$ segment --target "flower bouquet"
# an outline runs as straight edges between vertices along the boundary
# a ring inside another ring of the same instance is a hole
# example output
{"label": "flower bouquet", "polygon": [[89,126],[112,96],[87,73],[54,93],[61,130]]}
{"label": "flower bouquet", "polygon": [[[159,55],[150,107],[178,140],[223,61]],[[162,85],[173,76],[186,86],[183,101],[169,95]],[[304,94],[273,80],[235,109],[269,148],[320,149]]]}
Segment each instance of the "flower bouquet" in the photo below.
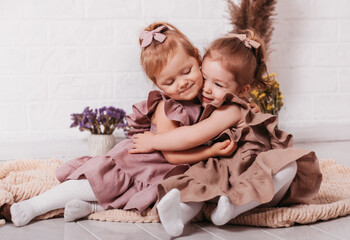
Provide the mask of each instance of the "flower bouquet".
{"label": "flower bouquet", "polygon": [[82,113],[75,113],[71,114],[73,122],[70,127],[79,127],[79,131],[87,131],[92,132],[88,139],[88,144],[89,150],[91,155],[99,155],[107,153],[115,144],[115,137],[111,134],[117,129],[123,129],[125,136],[129,129],[126,119],[126,114],[124,110],[110,106],[111,107],[104,107],[97,109],[90,109],[90,107],[86,107]]}
{"label": "flower bouquet", "polygon": [[248,95],[248,99],[253,102],[257,104],[263,113],[269,113],[278,116],[278,114],[283,105],[283,97],[281,93],[279,83],[275,80],[276,74],[275,75],[274,73],[267,76],[271,81],[270,84],[267,85],[265,89],[255,89],[251,91]]}

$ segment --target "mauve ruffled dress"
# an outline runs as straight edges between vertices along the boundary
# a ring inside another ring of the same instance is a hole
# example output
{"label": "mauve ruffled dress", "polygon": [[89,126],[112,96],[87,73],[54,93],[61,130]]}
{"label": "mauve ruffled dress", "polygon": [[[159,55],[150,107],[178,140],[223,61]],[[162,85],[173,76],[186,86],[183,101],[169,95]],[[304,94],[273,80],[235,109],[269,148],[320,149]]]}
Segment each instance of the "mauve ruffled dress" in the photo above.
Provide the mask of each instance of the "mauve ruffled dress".
{"label": "mauve ruffled dress", "polygon": [[[246,126],[238,128],[232,127],[222,132],[214,141],[221,141],[225,139],[231,139],[238,144],[237,150],[229,157],[221,157],[211,158],[193,165],[183,174],[168,178],[159,185],[159,198],[174,188],[180,189],[181,202],[202,202],[215,199],[219,196],[224,195],[228,196],[232,202],[237,205],[242,205],[254,200],[262,204],[270,202],[274,195],[272,176],[278,172],[289,163],[296,161],[297,165],[297,173],[286,194],[279,205],[298,203],[307,203],[315,196],[319,189],[321,183],[322,177],[319,167],[319,162],[314,152],[292,147],[292,135],[284,132],[276,128],[277,124],[277,117],[269,114],[255,113],[249,108],[247,103],[233,94],[227,94],[225,100],[225,104],[234,104],[239,106],[246,122]],[[201,120],[208,117],[214,110],[223,104],[216,106],[207,105],[201,117]]]}
{"label": "mauve ruffled dress", "polygon": [[181,126],[194,124],[198,121],[200,114],[200,105],[186,101],[176,101],[168,97],[159,91],[153,91],[149,93],[148,99],[137,104],[133,105],[133,113],[128,116],[128,123],[131,128],[127,138],[119,143],[105,155],[93,157],[86,156],[68,161],[56,171],[56,175],[60,182],[73,179],[87,179],[91,186],[100,205],[106,209],[135,209],[141,212],[157,201],[157,186],[161,181],[170,176],[183,173],[188,169],[189,165],[175,165],[168,163],[161,153],[158,151],[146,154],[129,154],[128,151],[132,144],[132,136],[137,133],[142,133],[146,131],[156,132],[156,126],[151,123],[151,118],[159,102],[164,101],[164,109],[166,114],[169,119],[179,122]]}

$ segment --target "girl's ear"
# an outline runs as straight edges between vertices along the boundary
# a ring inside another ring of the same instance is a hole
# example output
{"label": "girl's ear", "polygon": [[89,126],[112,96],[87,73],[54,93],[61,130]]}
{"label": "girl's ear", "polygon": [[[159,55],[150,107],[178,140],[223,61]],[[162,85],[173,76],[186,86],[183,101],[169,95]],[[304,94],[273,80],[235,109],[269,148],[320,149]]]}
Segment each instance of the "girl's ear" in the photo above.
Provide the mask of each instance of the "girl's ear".
{"label": "girl's ear", "polygon": [[243,97],[248,93],[250,89],[250,85],[248,84],[244,86],[239,90],[238,96],[239,94],[239,97]]}

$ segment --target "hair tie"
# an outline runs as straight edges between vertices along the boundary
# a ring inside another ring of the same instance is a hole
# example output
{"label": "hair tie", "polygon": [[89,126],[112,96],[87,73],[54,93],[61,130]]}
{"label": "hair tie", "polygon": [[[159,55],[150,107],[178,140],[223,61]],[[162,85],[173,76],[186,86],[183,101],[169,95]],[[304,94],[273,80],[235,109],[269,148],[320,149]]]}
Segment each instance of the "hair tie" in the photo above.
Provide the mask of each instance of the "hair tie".
{"label": "hair tie", "polygon": [[162,30],[166,28],[166,26],[160,26],[155,29],[151,31],[149,31],[145,30],[140,33],[140,37],[142,41],[141,47],[146,47],[152,43],[153,38],[159,42],[161,42],[161,43],[166,39],[166,35],[165,35],[159,32],[163,31]]}
{"label": "hair tie", "polygon": [[260,47],[260,43],[257,42],[253,40],[246,36],[246,34],[240,34],[230,33],[226,35],[228,36],[226,37],[233,37],[237,38],[244,43],[245,46],[251,49],[252,47],[256,49]]}

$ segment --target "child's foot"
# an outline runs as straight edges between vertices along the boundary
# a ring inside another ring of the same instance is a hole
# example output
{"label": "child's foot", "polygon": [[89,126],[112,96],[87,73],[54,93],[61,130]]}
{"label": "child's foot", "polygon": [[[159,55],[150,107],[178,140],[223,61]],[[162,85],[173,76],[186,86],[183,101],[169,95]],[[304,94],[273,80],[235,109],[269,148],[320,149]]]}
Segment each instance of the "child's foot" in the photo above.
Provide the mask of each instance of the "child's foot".
{"label": "child's foot", "polygon": [[94,212],[102,211],[104,210],[102,207],[95,203],[86,202],[81,200],[76,199],[70,201],[65,205],[64,216],[65,221],[70,222],[84,217]]}
{"label": "child's foot", "polygon": [[180,199],[180,193],[178,189],[173,189],[167,193],[160,201],[157,206],[158,213],[162,224],[166,232],[171,236],[178,236],[182,234],[184,228],[184,224],[182,220],[181,212]]}
{"label": "child's foot", "polygon": [[11,217],[11,219],[15,226],[19,227],[28,224],[33,218],[37,216],[34,207],[27,201],[21,201],[23,202],[15,203],[10,207]]}
{"label": "child's foot", "polygon": [[205,202],[190,202],[184,203],[180,202],[181,214],[182,219],[182,223],[185,224],[187,223],[197,215],[201,209],[204,203]]}
{"label": "child's foot", "polygon": [[225,224],[230,220],[235,217],[235,206],[231,203],[230,199],[226,196],[221,196],[218,202],[217,206],[213,211],[211,215],[211,219],[214,224],[218,226],[224,225]]}

